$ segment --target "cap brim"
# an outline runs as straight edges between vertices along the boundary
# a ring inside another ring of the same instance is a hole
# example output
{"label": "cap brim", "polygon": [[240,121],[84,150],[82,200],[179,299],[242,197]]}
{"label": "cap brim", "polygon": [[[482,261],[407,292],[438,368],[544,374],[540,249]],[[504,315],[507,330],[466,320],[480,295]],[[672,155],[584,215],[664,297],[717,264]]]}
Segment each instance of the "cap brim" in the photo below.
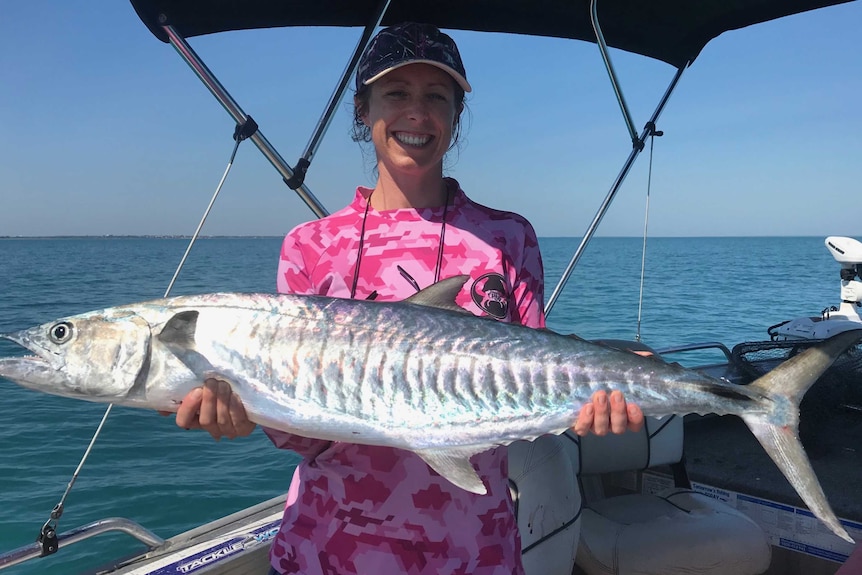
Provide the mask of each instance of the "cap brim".
{"label": "cap brim", "polygon": [[452,68],[437,61],[424,59],[417,59],[403,62],[387,68],[366,80],[363,85],[368,85],[376,81],[391,71],[410,64],[423,63],[434,66],[448,73],[458,84],[465,92],[472,92],[471,86],[464,76],[460,74]]}

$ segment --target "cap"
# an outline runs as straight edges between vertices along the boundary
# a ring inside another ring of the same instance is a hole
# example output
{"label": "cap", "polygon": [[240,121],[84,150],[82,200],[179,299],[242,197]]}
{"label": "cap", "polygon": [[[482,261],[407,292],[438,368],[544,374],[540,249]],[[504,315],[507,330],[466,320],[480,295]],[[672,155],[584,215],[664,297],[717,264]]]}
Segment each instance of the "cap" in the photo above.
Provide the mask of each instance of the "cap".
{"label": "cap", "polygon": [[466,73],[457,46],[450,36],[442,32],[435,26],[428,24],[408,22],[391,26],[383,29],[373,38],[359,61],[356,77],[356,87],[357,91],[364,85],[369,85],[391,71],[407,64],[424,63],[435,66],[450,74],[465,92],[471,92],[471,87],[466,78]]}

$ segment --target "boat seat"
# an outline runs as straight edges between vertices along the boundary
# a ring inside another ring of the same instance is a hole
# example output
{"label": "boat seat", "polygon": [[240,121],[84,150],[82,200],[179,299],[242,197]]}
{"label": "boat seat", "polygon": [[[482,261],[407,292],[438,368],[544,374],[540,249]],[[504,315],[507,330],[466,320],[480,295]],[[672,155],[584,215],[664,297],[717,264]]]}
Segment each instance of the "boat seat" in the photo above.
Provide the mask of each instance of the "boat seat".
{"label": "boat seat", "polygon": [[526,575],[572,575],[578,544],[580,527],[581,495],[569,454],[568,440],[561,436],[545,435],[532,442],[520,441],[510,444],[508,448],[510,490],[515,507],[515,514],[521,539],[522,561]]}
{"label": "boat seat", "polygon": [[[753,575],[765,572],[771,561],[771,549],[767,536],[755,522],[726,503],[691,490],[683,465],[683,417],[668,416],[663,418],[647,417],[642,432],[579,437],[570,431],[564,434],[573,468],[581,486],[583,505],[576,563],[580,573],[610,575],[674,575],[678,574]],[[645,469],[660,465],[672,465],[675,486],[654,494],[635,492],[609,496],[605,491],[602,474]],[[604,341],[605,345],[650,353],[655,352],[639,342]]]}

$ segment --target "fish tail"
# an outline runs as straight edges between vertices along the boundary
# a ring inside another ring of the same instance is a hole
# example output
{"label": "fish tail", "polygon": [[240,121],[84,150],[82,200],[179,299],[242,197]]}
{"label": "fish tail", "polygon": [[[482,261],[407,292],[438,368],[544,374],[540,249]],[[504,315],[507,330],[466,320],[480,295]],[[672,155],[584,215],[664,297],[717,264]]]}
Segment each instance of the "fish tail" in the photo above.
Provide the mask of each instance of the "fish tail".
{"label": "fish tail", "polygon": [[747,386],[773,401],[771,412],[743,414],[742,418],[768,454],[799,494],[809,509],[837,535],[848,542],[854,542],[841,524],[828,502],[798,436],[799,406],[806,392],[838,357],[862,338],[862,330],[853,330],[836,335],[810,348],[788,360]]}

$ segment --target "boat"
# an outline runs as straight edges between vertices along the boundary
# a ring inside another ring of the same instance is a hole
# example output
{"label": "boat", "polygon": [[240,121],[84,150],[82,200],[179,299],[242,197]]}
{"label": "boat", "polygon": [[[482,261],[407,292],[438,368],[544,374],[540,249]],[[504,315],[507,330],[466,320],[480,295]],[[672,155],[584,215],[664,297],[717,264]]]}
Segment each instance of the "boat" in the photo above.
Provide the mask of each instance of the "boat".
{"label": "boat", "polygon": [[825,339],[834,334],[859,328],[862,324],[862,243],[854,238],[831,236],[825,239],[824,243],[830,254],[840,265],[840,302],[838,306],[833,305],[823,308],[819,316],[809,316],[787,320],[772,326],[767,331],[772,341],[800,341],[816,339]]}
{"label": "boat", "polygon": [[[693,4],[674,0],[647,3],[622,0],[583,2],[543,1],[530,3],[502,0],[491,5],[448,2],[279,2],[263,0],[212,3],[201,0],[131,0],[142,22],[159,41],[170,43],[236,123],[235,142],[251,141],[315,216],[324,216],[328,211],[308,187],[314,176],[313,160],[336,109],[344,97],[351,74],[365,45],[379,26],[406,20],[434,22],[443,29],[554,37],[596,43],[625,121],[631,149],[545,307],[549,315],[638,157],[657,133],[658,120],[683,76],[710,41],[724,32],[842,3],[834,0],[762,0],[746,3],[711,0]],[[702,514],[715,513],[735,529],[752,524],[741,520],[737,507],[768,510],[770,520],[783,527],[770,533],[767,519],[741,535],[736,531],[736,541],[764,537],[769,543],[767,573],[834,573],[850,555],[852,547],[818,530],[793,493],[750,437],[721,418],[696,417],[650,423],[641,445],[627,444],[635,461],[648,452],[647,465],[618,457],[609,466],[606,453],[621,449],[606,442],[627,441],[619,438],[590,439],[582,445],[567,437],[556,443],[526,446],[510,473],[517,477],[519,512],[532,518],[531,509],[547,511],[540,522],[531,519],[523,551],[532,559],[540,555],[538,569],[551,573],[550,562],[565,562],[583,546],[588,527],[586,510],[597,510],[596,503],[634,495],[647,507],[659,492],[682,493]],[[189,39],[204,35],[285,26],[333,26],[357,28],[359,40],[302,156],[292,165],[286,162],[190,46]],[[106,557],[99,573],[129,574],[182,573],[265,573],[267,545],[274,535],[285,498],[277,497],[164,541],[144,527],[122,519],[108,519],[57,534],[49,521],[38,543],[0,554],[0,569],[49,554],[78,541],[110,531],[120,531],[140,540],[147,551],[122,558]],[[636,128],[611,61],[609,47],[670,65],[676,71],[642,130]],[[707,342],[655,349],[656,354],[669,360],[707,349],[717,349],[725,360],[696,367],[743,385],[755,377],[746,364],[765,370],[775,366],[776,358],[748,359],[718,343]],[[825,486],[832,503],[853,534],[862,534],[862,499],[849,492],[837,502],[833,496],[843,490]],[[720,463],[741,455],[752,459],[747,473],[730,476]],[[577,564],[575,573],[601,567],[603,550],[590,546],[593,565]],[[844,469],[853,468],[853,452],[839,449]],[[567,473],[577,492],[562,492],[560,478]],[[534,493],[553,494],[552,502],[530,500]],[[549,461],[553,472],[532,465],[531,461]],[[545,482],[554,477],[553,491],[546,483],[531,486],[530,481]],[[846,474],[838,474],[833,481],[845,481]],[[772,477],[769,487],[760,478]],[[629,349],[638,342],[622,342]]]}

